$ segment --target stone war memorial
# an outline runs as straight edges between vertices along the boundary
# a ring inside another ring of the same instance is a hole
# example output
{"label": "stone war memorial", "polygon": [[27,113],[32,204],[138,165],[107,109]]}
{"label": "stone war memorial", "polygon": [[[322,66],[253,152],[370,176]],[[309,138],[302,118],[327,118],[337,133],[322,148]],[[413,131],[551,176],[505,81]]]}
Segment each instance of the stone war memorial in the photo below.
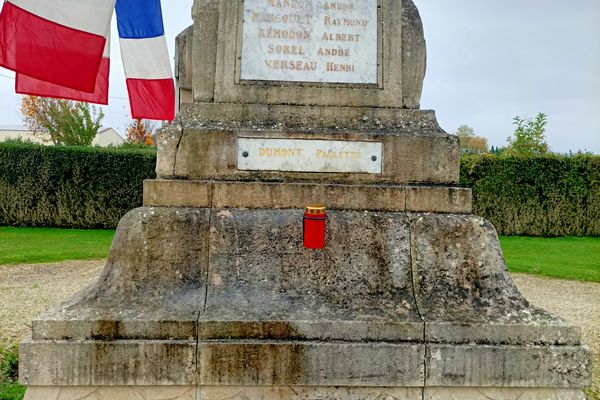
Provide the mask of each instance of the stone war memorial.
{"label": "stone war memorial", "polygon": [[158,136],[157,179],[144,182],[144,207],[129,212],[120,222],[107,263],[98,281],[53,311],[32,322],[32,335],[21,347],[20,381],[28,386],[26,400],[326,400],[487,400],[584,400],[583,388],[590,384],[591,354],[581,345],[579,328],[529,304],[516,288],[507,271],[494,226],[471,213],[471,190],[459,187],[459,140],[439,127],[434,111],[419,110],[426,63],[425,41],[420,16],[411,0],[360,0],[336,2],[317,0],[197,0],[192,8],[194,24],[178,37],[177,71],[180,108],[178,118]]}

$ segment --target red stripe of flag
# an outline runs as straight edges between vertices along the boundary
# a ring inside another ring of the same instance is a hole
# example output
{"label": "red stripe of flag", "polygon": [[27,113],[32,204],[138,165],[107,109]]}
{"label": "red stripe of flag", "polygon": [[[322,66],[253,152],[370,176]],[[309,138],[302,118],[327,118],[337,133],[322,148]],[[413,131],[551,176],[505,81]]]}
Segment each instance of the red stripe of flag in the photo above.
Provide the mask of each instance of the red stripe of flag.
{"label": "red stripe of flag", "polygon": [[131,110],[133,118],[150,119],[172,121],[175,116],[175,91],[173,79],[130,79],[127,79],[127,86],[129,94]]}
{"label": "red stripe of flag", "polygon": [[62,99],[66,99],[106,105],[108,104],[109,84],[110,58],[103,58],[99,69],[94,92],[90,93],[80,91],[37,79],[29,76],[18,73],[16,76],[16,93],[44,97],[50,97]]}
{"label": "red stripe of flag", "polygon": [[104,37],[63,26],[35,15],[7,1],[3,6],[0,16],[0,66],[37,79],[81,91],[92,93],[95,89],[96,81],[106,41]]}

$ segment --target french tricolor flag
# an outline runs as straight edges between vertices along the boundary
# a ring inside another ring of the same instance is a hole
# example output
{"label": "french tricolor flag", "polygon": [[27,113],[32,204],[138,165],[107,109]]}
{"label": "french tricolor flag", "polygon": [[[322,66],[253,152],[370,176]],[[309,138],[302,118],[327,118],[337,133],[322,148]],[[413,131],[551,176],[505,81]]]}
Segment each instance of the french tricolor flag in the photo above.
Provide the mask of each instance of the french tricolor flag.
{"label": "french tricolor flag", "polygon": [[104,51],[96,78],[95,87],[93,92],[88,92],[74,89],[29,76],[19,73],[16,74],[16,82],[15,87],[16,93],[36,96],[57,98],[106,105],[108,104],[109,96],[110,55],[110,37],[107,33],[107,39]]}
{"label": "french tricolor flag", "polygon": [[[107,104],[110,62],[109,55],[109,36],[111,19],[115,6],[115,0],[5,0],[0,16],[0,66],[17,72],[16,89],[19,93]],[[160,120],[173,120],[175,113],[175,90],[166,43],[160,0],[116,0],[117,19],[122,54],[133,117]]]}
{"label": "french tricolor flag", "polygon": [[114,7],[114,0],[9,0],[4,2],[0,18],[0,66],[7,68],[25,76],[75,90],[91,93],[95,91],[97,77],[102,61]]}
{"label": "french tricolor flag", "polygon": [[121,54],[127,81],[132,117],[173,121],[175,114],[175,90],[166,41],[160,0],[117,0],[116,5],[117,22],[120,39]]}

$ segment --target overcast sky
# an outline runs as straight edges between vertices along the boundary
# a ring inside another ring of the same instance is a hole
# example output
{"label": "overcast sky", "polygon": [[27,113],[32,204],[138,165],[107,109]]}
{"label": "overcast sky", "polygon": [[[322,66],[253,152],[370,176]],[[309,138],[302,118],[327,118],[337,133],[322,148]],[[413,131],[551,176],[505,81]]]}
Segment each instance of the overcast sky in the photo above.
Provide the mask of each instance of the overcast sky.
{"label": "overcast sky", "polygon": [[[490,145],[503,146],[512,132],[512,119],[516,116],[535,116],[539,111],[549,115],[548,141],[553,151],[562,152],[585,150],[600,153],[600,0],[573,0],[568,2],[543,0],[415,0],[423,18],[428,46],[428,68],[421,108],[435,109],[442,127],[449,132],[455,132],[458,126],[465,124],[473,127],[477,134],[488,137]],[[122,134],[129,121],[129,108],[115,30],[113,28],[110,104],[105,110],[105,126],[113,126]],[[192,0],[170,0],[162,2],[170,54],[173,55],[175,35],[191,24],[190,12]],[[0,125],[21,123],[18,108],[18,96],[14,94],[14,80],[0,76]],[[0,69],[1,75],[15,76],[9,71]]]}

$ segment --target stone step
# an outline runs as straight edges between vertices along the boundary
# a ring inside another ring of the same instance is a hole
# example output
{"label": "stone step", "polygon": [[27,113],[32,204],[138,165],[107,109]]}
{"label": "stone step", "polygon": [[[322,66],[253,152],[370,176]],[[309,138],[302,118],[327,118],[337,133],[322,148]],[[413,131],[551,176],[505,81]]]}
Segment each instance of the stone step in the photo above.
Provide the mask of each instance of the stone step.
{"label": "stone step", "polygon": [[144,206],[220,208],[277,209],[303,209],[310,204],[322,204],[333,210],[348,210],[450,213],[455,214],[470,213],[472,209],[472,194],[471,189],[456,187],[432,186],[366,185],[355,185],[310,183],[215,181],[177,180],[158,179],[144,181]]}

